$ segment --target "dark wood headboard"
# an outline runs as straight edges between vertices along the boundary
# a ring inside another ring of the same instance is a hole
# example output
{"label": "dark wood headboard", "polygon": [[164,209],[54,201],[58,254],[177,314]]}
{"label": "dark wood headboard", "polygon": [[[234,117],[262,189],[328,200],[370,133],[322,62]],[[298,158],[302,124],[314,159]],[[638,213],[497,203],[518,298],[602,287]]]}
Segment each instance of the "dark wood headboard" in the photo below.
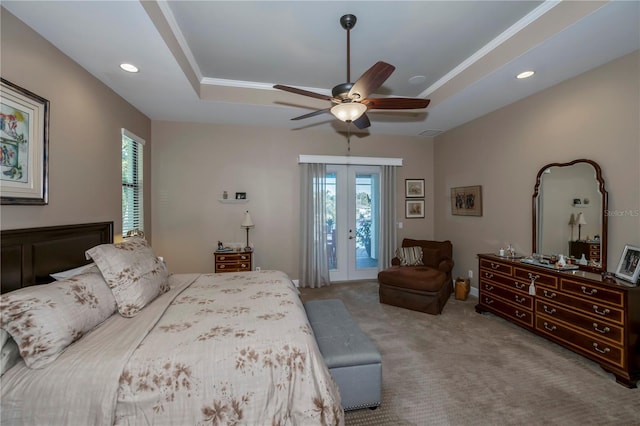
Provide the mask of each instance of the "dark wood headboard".
{"label": "dark wood headboard", "polygon": [[1,274],[0,291],[4,293],[31,285],[44,284],[54,281],[49,275],[89,263],[85,258],[85,251],[97,245],[113,242],[113,222],[99,222],[101,223],[80,224],[0,231],[1,261]]}

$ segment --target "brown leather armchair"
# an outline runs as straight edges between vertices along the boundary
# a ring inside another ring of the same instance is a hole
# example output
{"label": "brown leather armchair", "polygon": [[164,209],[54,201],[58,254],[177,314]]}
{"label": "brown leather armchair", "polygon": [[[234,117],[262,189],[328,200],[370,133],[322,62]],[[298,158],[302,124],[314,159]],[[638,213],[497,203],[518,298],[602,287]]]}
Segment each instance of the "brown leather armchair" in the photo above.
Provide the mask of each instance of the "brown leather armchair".
{"label": "brown leather armchair", "polygon": [[448,241],[439,241],[404,239],[401,247],[422,247],[422,259],[423,265],[409,266],[400,266],[400,260],[396,257],[392,259],[392,266],[378,273],[380,303],[387,304],[432,314],[440,314],[453,290],[452,270],[454,265],[452,257],[452,243]]}

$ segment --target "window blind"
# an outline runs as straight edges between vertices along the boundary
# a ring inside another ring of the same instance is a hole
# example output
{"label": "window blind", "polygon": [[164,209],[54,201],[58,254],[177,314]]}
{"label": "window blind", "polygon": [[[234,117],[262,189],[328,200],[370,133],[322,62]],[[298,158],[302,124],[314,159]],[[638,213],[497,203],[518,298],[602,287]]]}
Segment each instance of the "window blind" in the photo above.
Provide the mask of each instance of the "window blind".
{"label": "window blind", "polygon": [[122,130],[122,235],[125,236],[127,232],[135,229],[144,230],[143,178],[143,154],[144,140],[123,129]]}

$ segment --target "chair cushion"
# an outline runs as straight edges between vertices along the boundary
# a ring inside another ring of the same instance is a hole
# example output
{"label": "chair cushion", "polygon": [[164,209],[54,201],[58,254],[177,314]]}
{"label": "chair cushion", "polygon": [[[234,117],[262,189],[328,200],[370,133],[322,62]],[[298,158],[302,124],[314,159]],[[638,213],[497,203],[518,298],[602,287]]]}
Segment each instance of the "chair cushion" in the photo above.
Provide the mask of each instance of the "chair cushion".
{"label": "chair cushion", "polygon": [[426,266],[393,266],[383,271],[379,272],[378,276],[378,280],[384,284],[413,290],[431,292],[438,292],[447,281],[447,277],[445,273],[436,269]]}

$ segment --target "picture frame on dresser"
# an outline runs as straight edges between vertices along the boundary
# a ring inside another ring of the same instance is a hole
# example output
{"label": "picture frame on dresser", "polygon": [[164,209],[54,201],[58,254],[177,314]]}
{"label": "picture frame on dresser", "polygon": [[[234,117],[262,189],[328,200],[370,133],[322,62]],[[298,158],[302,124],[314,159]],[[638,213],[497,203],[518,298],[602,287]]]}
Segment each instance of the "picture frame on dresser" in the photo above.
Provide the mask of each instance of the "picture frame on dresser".
{"label": "picture frame on dresser", "polygon": [[623,280],[628,281],[635,285],[637,284],[640,273],[640,247],[628,245],[626,245],[622,253],[620,260],[616,269],[615,276]]}
{"label": "picture frame on dresser", "polygon": [[2,205],[48,205],[48,159],[49,137],[49,101],[33,93],[2,78],[0,82],[0,199]]}

